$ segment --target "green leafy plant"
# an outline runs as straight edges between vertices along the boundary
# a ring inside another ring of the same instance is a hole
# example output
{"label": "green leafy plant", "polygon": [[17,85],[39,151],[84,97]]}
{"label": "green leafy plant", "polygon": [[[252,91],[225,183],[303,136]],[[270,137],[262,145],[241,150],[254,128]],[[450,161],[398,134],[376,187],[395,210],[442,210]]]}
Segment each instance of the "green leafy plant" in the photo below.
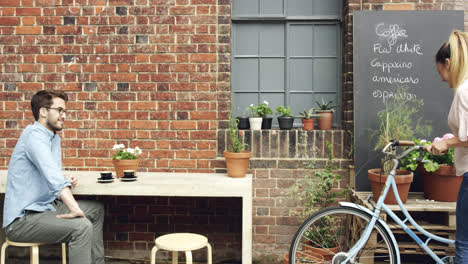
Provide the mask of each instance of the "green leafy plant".
{"label": "green leafy plant", "polygon": [[256,106],[252,104],[246,109],[250,109],[251,113],[253,117],[259,117],[266,118],[269,114],[273,114],[273,113],[272,109],[268,106],[270,104],[266,101],[263,101],[263,103],[261,103]]}
{"label": "green leafy plant", "polygon": [[278,106],[275,111],[278,115],[279,113],[281,117],[292,117],[291,111],[290,107]]}
{"label": "green leafy plant", "polygon": [[[416,138],[416,135],[424,136],[430,134],[431,127],[429,122],[423,122],[421,117],[415,118],[423,105],[423,99],[406,100],[404,96],[399,96],[385,102],[385,108],[378,112],[376,121],[378,128],[371,134],[371,138],[376,140],[375,150],[379,151],[384,147],[392,140],[406,140]],[[382,160],[383,174],[386,175],[390,172],[392,165],[392,160]],[[396,94],[405,94],[407,90],[407,87],[398,87]]]}
{"label": "green leafy plant", "polygon": [[112,157],[112,159],[119,160],[126,160],[137,159],[139,154],[143,153],[139,147],[134,148],[125,148],[125,145],[123,144],[117,144],[113,146],[113,150],[117,150],[117,151]]}
{"label": "green leafy plant", "polygon": [[[432,172],[437,171],[442,164],[446,165],[453,166],[454,162],[454,148],[449,148],[446,154],[442,155],[434,155],[428,152],[424,152],[423,160],[427,160],[431,162],[425,162],[422,164],[427,172]],[[407,156],[400,160],[400,168],[407,170],[415,171],[418,166],[421,164],[416,160],[420,155],[419,151],[415,150],[410,152]],[[431,145],[431,143],[425,140],[421,139],[416,139],[412,141],[414,141],[416,145]]]}
{"label": "green leafy plant", "polygon": [[315,108],[311,108],[307,110],[305,108],[303,112],[300,112],[298,118],[307,119],[311,119],[315,117],[317,117],[320,115],[314,114]]}
{"label": "green leafy plant", "polygon": [[[340,175],[336,173],[337,167],[333,165],[333,146],[328,140],[326,142],[328,153],[328,158],[324,170],[319,170],[313,171],[314,167],[314,163],[307,163],[305,166],[309,173],[306,173],[304,179],[298,181],[293,185],[287,189],[287,192],[293,199],[302,200],[304,207],[298,214],[303,219],[323,208],[325,208],[336,203],[338,197],[341,197],[350,191],[347,187],[340,190],[334,189],[341,179]],[[322,247],[334,247],[333,241],[336,241],[336,237],[338,230],[332,228],[334,219],[332,217],[322,223],[319,228],[315,227],[306,231],[305,236],[314,241],[318,237],[320,237],[321,242],[328,241],[330,242],[325,245],[321,244]]]}
{"label": "green leafy plant", "polygon": [[235,152],[237,153],[245,150],[247,144],[243,143],[241,137],[239,133],[238,126],[239,121],[237,118],[233,118],[230,114],[229,118],[228,129],[228,151]]}
{"label": "green leafy plant", "polygon": [[315,101],[320,110],[325,111],[333,111],[333,107],[334,108],[337,106],[335,105],[331,105],[332,103],[332,101],[327,102],[322,98],[321,97],[321,101]]}

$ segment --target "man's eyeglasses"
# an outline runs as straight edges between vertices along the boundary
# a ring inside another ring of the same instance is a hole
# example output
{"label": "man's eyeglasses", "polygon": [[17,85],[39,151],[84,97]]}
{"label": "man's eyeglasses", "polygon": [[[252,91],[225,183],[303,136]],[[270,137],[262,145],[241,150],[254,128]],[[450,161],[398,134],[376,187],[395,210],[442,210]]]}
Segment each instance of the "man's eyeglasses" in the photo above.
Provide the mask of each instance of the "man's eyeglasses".
{"label": "man's eyeglasses", "polygon": [[66,114],[67,112],[67,110],[62,108],[62,107],[55,108],[51,107],[44,107],[47,109],[52,109],[57,110],[60,115]]}

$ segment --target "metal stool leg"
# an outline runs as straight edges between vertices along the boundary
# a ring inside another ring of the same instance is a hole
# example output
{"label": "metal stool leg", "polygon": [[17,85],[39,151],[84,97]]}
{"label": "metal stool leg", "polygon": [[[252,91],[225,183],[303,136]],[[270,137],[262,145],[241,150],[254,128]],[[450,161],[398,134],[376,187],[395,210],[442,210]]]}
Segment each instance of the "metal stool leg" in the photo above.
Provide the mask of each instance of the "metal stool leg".
{"label": "metal stool leg", "polygon": [[66,243],[62,243],[61,245],[62,249],[62,264],[67,264],[66,247]]}
{"label": "metal stool leg", "polygon": [[192,255],[191,251],[187,251],[185,252],[186,256],[186,264],[193,264],[192,259]]}
{"label": "metal stool leg", "polygon": [[209,243],[207,243],[207,264],[212,264],[212,249]]}
{"label": "metal stool leg", "polygon": [[39,250],[38,246],[32,246],[30,249],[30,263],[33,264],[39,264]]}
{"label": "metal stool leg", "polygon": [[1,264],[5,264],[6,254],[6,249],[8,246],[8,242],[4,242],[1,249]]}
{"label": "metal stool leg", "polygon": [[158,250],[158,249],[155,245],[152,249],[151,254],[151,264],[156,264],[156,254]]}
{"label": "metal stool leg", "polygon": [[172,263],[174,264],[178,264],[178,251],[173,251],[172,254]]}

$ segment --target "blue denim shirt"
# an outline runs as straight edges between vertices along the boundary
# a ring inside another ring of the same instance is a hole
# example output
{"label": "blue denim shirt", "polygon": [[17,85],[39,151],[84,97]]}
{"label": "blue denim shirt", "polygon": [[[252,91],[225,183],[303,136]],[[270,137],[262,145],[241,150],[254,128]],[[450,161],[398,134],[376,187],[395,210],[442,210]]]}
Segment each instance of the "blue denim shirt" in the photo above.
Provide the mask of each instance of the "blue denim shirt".
{"label": "blue denim shirt", "polygon": [[29,210],[41,212],[49,210],[54,212],[55,210],[51,203],[59,197],[63,188],[71,185],[70,180],[64,177],[62,173],[60,138],[57,134],[52,132],[37,122],[32,125],[28,125],[21,135],[15,147],[9,163],[6,191],[4,203],[3,222],[3,229],[17,218],[24,216],[25,210]]}

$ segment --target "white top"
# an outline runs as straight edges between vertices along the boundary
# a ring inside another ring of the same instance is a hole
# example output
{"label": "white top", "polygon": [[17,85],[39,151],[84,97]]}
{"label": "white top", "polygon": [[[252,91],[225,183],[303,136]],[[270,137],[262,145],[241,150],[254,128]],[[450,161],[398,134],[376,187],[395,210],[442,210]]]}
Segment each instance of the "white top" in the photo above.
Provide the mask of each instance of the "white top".
{"label": "white top", "polygon": [[[448,117],[448,124],[453,134],[458,137],[460,141],[468,141],[468,80],[465,80],[457,89],[456,93],[453,100]],[[459,176],[463,175],[466,172],[468,172],[468,147],[455,147],[454,158],[454,162],[456,169],[456,175]]]}

